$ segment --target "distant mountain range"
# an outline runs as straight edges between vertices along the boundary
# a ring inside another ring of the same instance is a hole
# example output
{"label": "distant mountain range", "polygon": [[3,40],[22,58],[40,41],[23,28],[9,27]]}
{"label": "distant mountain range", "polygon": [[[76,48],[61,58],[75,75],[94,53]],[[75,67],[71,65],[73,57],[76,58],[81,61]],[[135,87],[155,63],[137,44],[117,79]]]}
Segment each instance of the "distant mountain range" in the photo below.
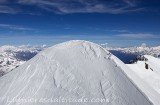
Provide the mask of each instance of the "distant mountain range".
{"label": "distant mountain range", "polygon": [[43,50],[46,47],[44,46],[16,46],[18,47],[14,46],[1,46],[0,49],[0,76],[1,76],[17,67],[20,65],[21,65],[33,57],[39,52]]}
{"label": "distant mountain range", "polygon": [[152,55],[152,56],[160,58],[160,46],[153,47],[141,46],[139,47],[135,47],[121,48],[113,48],[109,47],[111,48],[108,47],[107,49],[110,50],[114,51],[112,50],[116,51],[120,51],[124,53],[136,54],[141,55]]}

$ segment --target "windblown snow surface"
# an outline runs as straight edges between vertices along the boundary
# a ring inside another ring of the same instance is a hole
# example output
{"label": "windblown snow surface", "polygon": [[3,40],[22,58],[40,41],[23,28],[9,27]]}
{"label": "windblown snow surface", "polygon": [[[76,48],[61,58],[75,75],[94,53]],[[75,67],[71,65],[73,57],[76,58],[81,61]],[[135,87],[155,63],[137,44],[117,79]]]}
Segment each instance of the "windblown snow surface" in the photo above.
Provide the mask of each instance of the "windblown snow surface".
{"label": "windblown snow surface", "polygon": [[65,42],[46,49],[24,64],[0,78],[0,105],[151,105],[153,104],[158,105],[158,102],[152,100],[135,85],[132,81],[119,66],[115,63],[114,59],[111,59],[111,54],[98,45],[90,42],[84,41],[68,41],[70,42]]}

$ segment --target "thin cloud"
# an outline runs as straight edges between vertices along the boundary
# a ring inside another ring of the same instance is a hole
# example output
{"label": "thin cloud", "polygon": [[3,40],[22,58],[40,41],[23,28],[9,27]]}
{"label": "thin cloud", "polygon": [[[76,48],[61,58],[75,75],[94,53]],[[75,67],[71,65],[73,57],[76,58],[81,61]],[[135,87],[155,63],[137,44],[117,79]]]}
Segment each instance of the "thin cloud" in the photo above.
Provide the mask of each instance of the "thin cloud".
{"label": "thin cloud", "polygon": [[104,3],[100,1],[94,0],[87,0],[89,1],[83,0],[68,0],[70,1],[62,0],[58,1],[60,0],[55,1],[51,0],[19,0],[18,2],[19,4],[28,5],[34,5],[38,7],[47,11],[48,11],[60,14],[78,13],[105,13],[118,14],[131,12],[140,11],[144,9],[142,8],[138,8],[137,6],[138,4],[133,0],[124,0],[112,2],[106,2]]}
{"label": "thin cloud", "polygon": [[24,27],[16,25],[4,24],[0,24],[0,28],[4,28],[13,30],[17,30],[28,31],[34,30],[36,29],[25,27]]}
{"label": "thin cloud", "polygon": [[8,0],[0,0],[0,4],[4,4],[8,3]]}
{"label": "thin cloud", "polygon": [[0,13],[14,14],[18,13],[20,11],[18,10],[16,9],[18,8],[13,8],[12,5],[8,5],[10,4],[10,1],[8,0],[0,0]]}
{"label": "thin cloud", "polygon": [[136,34],[125,34],[113,35],[117,37],[131,38],[159,38],[159,35],[151,34],[147,34],[140,33]]}
{"label": "thin cloud", "polygon": [[11,14],[15,14],[19,11],[11,7],[7,6],[0,5],[0,13],[6,13]]}
{"label": "thin cloud", "polygon": [[0,36],[0,40],[5,40],[3,41],[15,39],[16,40],[17,38],[22,39],[26,39],[31,40],[33,39],[47,41],[51,40],[54,41],[58,41],[73,40],[95,40],[93,41],[97,40],[101,40],[110,39],[112,38],[108,36],[100,36],[102,35],[98,36],[84,35],[18,35],[20,34],[15,35],[11,34],[13,35],[2,35]]}
{"label": "thin cloud", "polygon": [[118,32],[122,33],[129,32],[128,30],[123,29],[121,30],[111,30],[114,32]]}
{"label": "thin cloud", "polygon": [[137,6],[137,1],[135,0],[123,0],[124,2],[132,7]]}

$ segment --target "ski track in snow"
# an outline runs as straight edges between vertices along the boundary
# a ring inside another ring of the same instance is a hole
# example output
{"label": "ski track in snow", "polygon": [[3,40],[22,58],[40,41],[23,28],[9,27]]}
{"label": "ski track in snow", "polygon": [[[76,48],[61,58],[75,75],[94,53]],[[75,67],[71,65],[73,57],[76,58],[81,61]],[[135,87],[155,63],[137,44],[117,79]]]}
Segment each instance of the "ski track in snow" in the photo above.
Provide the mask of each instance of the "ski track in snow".
{"label": "ski track in snow", "polygon": [[[4,95],[4,97],[7,96],[7,95],[11,89],[12,86],[15,82],[17,78],[15,77],[13,81],[11,83],[9,87]],[[30,65],[26,68],[26,72],[30,67],[31,65]]]}
{"label": "ski track in snow", "polygon": [[[26,84],[18,93],[13,99],[17,98],[28,86],[29,82],[30,82],[32,77],[35,75],[38,70],[37,67],[38,66],[37,64],[34,72],[29,78]],[[13,102],[10,102],[6,105],[9,105]]]}
{"label": "ski track in snow", "polygon": [[36,95],[41,88],[47,76],[45,75],[47,74],[45,74],[42,80],[42,81],[38,87],[39,87],[34,93],[32,96],[32,97]]}

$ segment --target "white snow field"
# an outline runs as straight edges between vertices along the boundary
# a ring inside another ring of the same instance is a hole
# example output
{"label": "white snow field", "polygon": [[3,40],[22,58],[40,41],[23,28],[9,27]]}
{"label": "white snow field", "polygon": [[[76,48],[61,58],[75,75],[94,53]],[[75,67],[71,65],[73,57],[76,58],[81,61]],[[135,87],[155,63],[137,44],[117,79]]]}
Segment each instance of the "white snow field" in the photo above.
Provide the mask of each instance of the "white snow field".
{"label": "white snow field", "polygon": [[[127,66],[134,72],[143,80],[148,84],[160,94],[160,59],[154,57],[149,55],[145,55],[143,56],[149,60],[147,61],[138,61],[137,63],[133,64],[128,64]],[[145,63],[147,63],[149,65],[149,69],[146,69],[145,67]]]}
{"label": "white snow field", "polygon": [[[126,74],[126,70],[127,66],[120,61],[115,57],[98,45],[90,42],[84,41],[69,41],[54,46],[47,49],[41,52],[33,58],[24,64],[10,72],[0,78],[0,105],[160,105],[159,97],[153,89],[146,86],[145,83],[140,84],[140,88],[131,80],[134,75],[134,71],[131,77],[130,74]],[[152,96],[148,96],[148,93],[150,93]],[[146,89],[149,89],[147,94]],[[137,83],[143,82],[142,80]],[[119,63],[121,65],[116,65]],[[144,89],[143,91],[140,89]]]}

